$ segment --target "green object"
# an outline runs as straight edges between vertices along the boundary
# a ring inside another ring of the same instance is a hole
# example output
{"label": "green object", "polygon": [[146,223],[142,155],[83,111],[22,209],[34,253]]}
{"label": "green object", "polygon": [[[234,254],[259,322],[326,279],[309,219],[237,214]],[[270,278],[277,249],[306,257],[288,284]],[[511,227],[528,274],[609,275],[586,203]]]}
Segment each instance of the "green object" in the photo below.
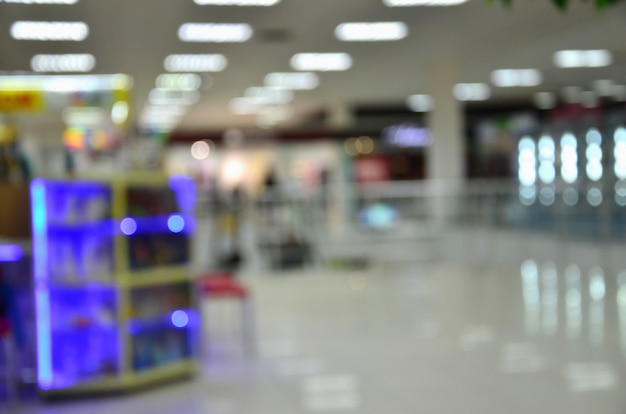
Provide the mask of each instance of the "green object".
{"label": "green object", "polygon": [[[594,3],[597,10],[601,10],[609,6],[616,4],[624,0],[592,0],[592,3]],[[570,2],[570,0],[552,0],[556,7],[562,10],[566,9]],[[500,2],[507,7],[511,7],[513,3],[513,0],[485,0],[487,4],[492,4],[497,1]],[[587,2],[589,0],[581,0]]]}

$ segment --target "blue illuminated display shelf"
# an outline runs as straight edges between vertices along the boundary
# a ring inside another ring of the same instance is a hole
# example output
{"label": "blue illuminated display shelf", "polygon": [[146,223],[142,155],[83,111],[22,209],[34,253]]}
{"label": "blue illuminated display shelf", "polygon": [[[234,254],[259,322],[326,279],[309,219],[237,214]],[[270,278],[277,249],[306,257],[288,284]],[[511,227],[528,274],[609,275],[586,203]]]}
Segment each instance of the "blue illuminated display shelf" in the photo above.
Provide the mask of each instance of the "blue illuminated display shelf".
{"label": "blue illuminated display shelf", "polygon": [[190,238],[194,231],[195,186],[192,180],[183,176],[164,177],[151,175],[109,180],[57,180],[35,179],[31,185],[36,316],[37,332],[38,385],[44,395],[123,390],[174,377],[192,374],[196,369],[199,320],[191,277],[187,269],[190,247]]}

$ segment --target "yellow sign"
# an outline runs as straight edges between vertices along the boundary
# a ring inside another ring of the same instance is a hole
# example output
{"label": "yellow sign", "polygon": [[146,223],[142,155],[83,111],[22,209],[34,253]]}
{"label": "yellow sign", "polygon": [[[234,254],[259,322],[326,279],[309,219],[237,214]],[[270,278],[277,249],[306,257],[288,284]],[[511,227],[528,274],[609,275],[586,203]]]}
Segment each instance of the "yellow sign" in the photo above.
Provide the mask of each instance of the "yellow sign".
{"label": "yellow sign", "polygon": [[43,110],[44,106],[44,101],[42,92],[38,91],[20,91],[0,90],[0,113],[27,112],[39,112]]}

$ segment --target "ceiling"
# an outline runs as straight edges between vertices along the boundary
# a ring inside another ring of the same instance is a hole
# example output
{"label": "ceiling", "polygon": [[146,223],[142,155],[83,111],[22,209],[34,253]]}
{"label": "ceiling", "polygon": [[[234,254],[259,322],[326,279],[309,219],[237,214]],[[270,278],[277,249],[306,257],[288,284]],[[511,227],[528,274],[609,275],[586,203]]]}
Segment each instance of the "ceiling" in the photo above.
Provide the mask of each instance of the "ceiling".
{"label": "ceiling", "polygon": [[[626,4],[622,3],[603,12],[594,11],[592,2],[574,1],[567,12],[558,11],[549,1],[516,0],[510,10],[498,4],[489,6],[482,0],[473,0],[454,7],[386,7],[381,0],[284,0],[271,7],[200,6],[189,0],[80,0],[76,5],[25,5],[0,3],[0,71],[29,71],[31,57],[38,53],[92,53],[96,59],[95,73],[129,73],[135,80],[135,108],[140,110],[163,67],[164,58],[171,53],[222,53],[228,58],[228,66],[224,71],[211,74],[212,85],[202,90],[201,100],[187,111],[178,128],[184,130],[218,130],[231,127],[253,127],[255,117],[231,114],[227,106],[231,99],[242,95],[247,87],[261,86],[267,73],[291,71],[289,58],[297,52],[349,52],[353,58],[353,68],[344,72],[324,72],[319,74],[320,86],[314,90],[296,92],[292,104],[291,126],[296,125],[310,114],[323,109],[346,105],[401,104],[409,94],[428,93],[433,65],[443,61],[457,63],[461,71],[459,82],[488,82],[492,70],[504,68],[538,68],[544,73],[542,86],[530,88],[493,88],[491,100],[495,102],[507,100],[529,100],[536,91],[557,91],[566,86],[575,85],[589,89],[594,79],[609,79],[626,84]],[[90,35],[83,42],[14,41],[9,34],[10,25],[16,20],[83,21],[89,25]],[[218,22],[249,23],[255,31],[253,37],[246,43],[185,43],[178,39],[178,28],[185,22]],[[341,42],[334,37],[334,29],[339,23],[347,22],[402,21],[409,26],[409,36],[397,42]],[[605,68],[557,69],[552,60],[553,53],[562,49],[598,49],[610,49],[614,55],[614,65]]]}

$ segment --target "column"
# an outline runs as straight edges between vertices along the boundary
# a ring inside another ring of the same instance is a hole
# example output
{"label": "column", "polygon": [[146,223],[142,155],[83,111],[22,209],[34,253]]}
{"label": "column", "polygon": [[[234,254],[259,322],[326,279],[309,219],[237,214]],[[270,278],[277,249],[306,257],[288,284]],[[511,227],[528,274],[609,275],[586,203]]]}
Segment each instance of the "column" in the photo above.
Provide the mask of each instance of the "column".
{"label": "column", "polygon": [[459,82],[460,68],[455,62],[438,62],[431,67],[430,78],[430,93],[434,101],[434,106],[426,120],[432,136],[432,142],[427,151],[427,177],[430,181],[430,192],[431,196],[430,213],[436,224],[445,224],[446,220],[456,210],[459,192],[462,188],[462,183],[465,178],[465,149],[464,124],[462,103],[455,98],[453,92],[454,86]]}

